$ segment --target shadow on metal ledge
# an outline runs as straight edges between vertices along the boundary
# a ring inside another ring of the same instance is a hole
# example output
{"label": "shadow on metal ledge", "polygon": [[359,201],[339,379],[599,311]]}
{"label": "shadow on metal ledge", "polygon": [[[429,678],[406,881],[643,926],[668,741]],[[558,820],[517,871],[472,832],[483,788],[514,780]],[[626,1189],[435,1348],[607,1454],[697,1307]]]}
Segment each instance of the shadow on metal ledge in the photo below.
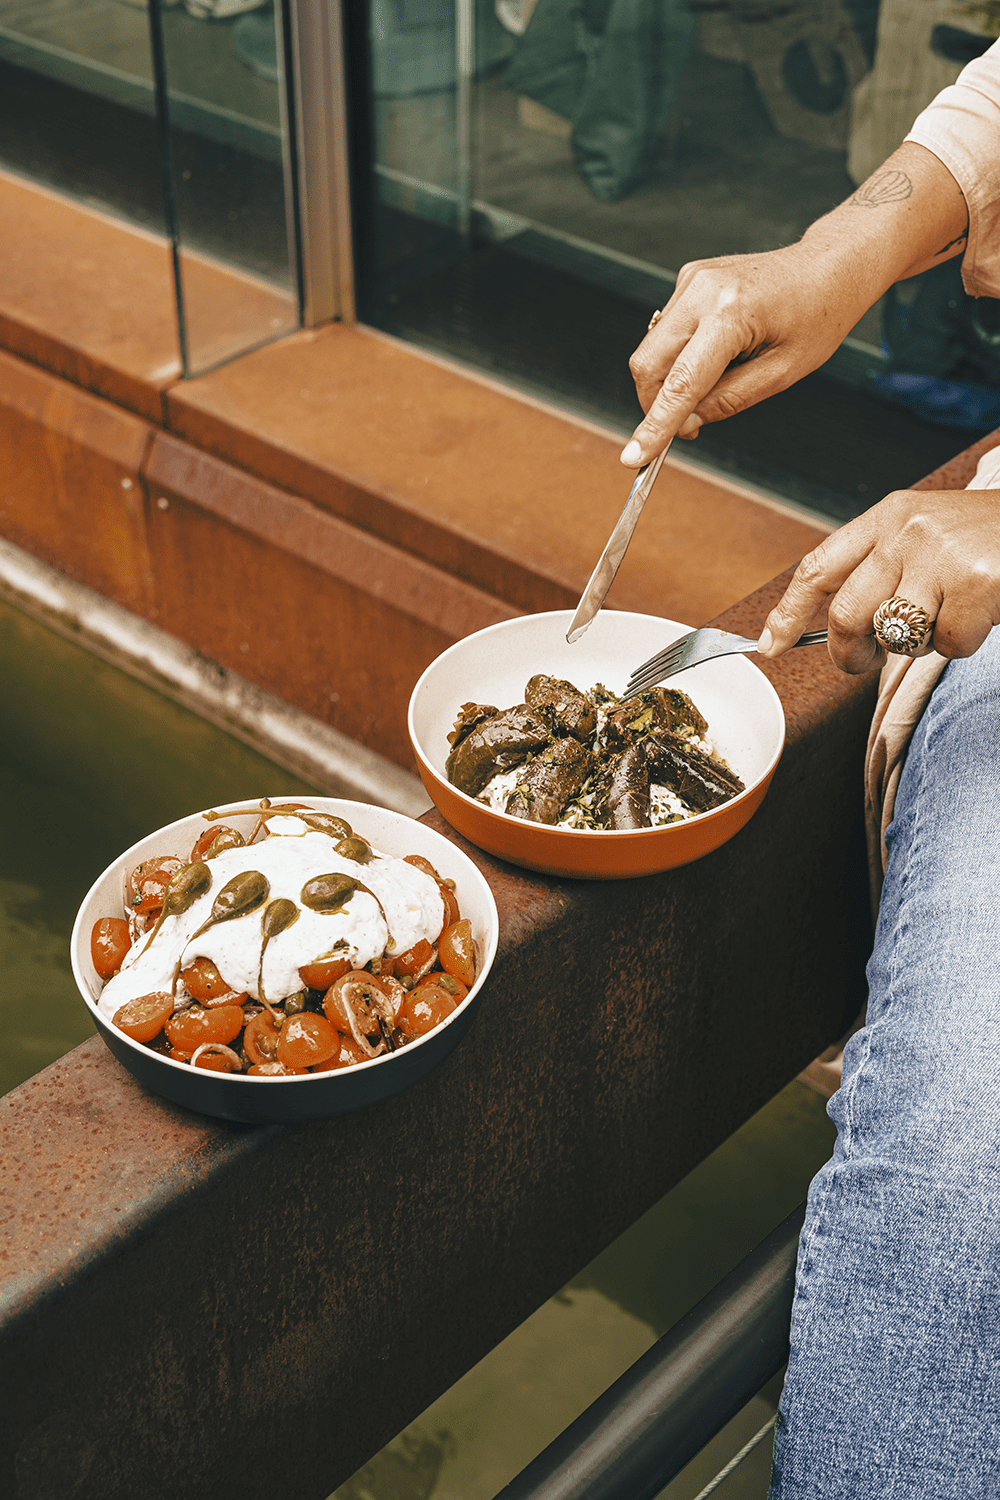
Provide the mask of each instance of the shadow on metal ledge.
{"label": "shadow on metal ledge", "polygon": [[[788,747],[762,810],[730,844],[694,865],[643,880],[593,884],[541,878],[499,863],[463,844],[491,881],[501,915],[501,949],[475,1028],[438,1070],[406,1094],[358,1115],[293,1130],[231,1126],[190,1114],[143,1093],[95,1038],[1,1100],[5,1147],[0,1390],[6,1417],[0,1442],[0,1491],[11,1496],[182,1500],[327,1495],[842,1033],[862,1005],[870,926],[862,819],[861,769],[876,680],[846,678],[817,650],[767,665],[788,716]],[[725,628],[752,633],[782,589],[780,578],[722,617]],[[461,844],[435,812],[426,818]]]}

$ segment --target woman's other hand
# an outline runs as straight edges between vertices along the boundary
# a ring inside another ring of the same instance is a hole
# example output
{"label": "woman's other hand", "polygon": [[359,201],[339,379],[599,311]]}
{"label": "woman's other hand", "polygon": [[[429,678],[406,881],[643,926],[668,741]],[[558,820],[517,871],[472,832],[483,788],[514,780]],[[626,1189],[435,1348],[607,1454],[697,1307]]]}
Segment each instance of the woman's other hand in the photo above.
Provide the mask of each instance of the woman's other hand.
{"label": "woman's other hand", "polygon": [[800,563],[785,594],[767,618],[761,637],[761,653],[774,658],[793,645],[824,605],[828,604],[829,653],[837,666],[850,673],[863,673],[883,665],[886,655],[873,636],[872,619],[879,604],[897,594],[925,610],[934,625],[931,647],[948,658],[971,656],[1000,621],[1000,490],[966,490],[950,491],[896,491],[861,516],[835,532]]}

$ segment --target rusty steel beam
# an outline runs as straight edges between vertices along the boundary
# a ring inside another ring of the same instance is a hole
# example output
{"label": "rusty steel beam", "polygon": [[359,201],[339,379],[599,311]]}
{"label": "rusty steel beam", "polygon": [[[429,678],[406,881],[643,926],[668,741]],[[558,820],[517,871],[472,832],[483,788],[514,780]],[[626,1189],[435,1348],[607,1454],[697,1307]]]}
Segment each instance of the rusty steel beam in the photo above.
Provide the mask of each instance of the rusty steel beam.
{"label": "rusty steel beam", "polygon": [[[143,1093],[95,1038],[0,1101],[4,1130],[3,1210],[0,1214],[0,1493],[25,1500],[58,1495],[81,1500],[324,1497],[743,1122],[845,1028],[861,1005],[869,929],[859,776],[875,682],[842,677],[817,649],[768,667],[788,716],[788,748],[761,811],[731,843],[694,865],[645,880],[599,883],[560,881],[522,872],[467,848],[491,882],[500,910],[501,950],[474,1028],[454,1054],[411,1091],[359,1115],[294,1129],[240,1127],[200,1118]],[[721,618],[726,627],[750,634],[780,590],[779,580]]]}

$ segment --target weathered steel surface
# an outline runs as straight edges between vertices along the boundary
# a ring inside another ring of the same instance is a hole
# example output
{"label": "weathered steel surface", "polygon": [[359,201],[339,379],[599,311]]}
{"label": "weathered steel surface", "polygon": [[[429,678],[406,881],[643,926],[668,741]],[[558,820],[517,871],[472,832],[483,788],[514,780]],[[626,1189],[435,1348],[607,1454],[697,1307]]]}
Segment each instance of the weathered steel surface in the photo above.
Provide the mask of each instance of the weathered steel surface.
{"label": "weathered steel surface", "polygon": [[[204,1120],[144,1095],[95,1039],[0,1102],[4,1133],[0,1348],[0,1493],[22,1500],[235,1497],[323,1497],[663,1193],[838,1034],[860,1004],[868,935],[859,774],[874,683],[841,678],[818,649],[772,667],[791,725],[787,752],[761,812],[732,843],[692,866],[642,881],[593,884],[538,878],[470,851],[491,881],[501,913],[501,950],[476,1025],[455,1054],[412,1091],[364,1114],[293,1130],[241,1128]],[[758,624],[774,587],[723,618],[737,628]]]}
{"label": "weathered steel surface", "polygon": [[145,495],[140,472],[152,429],[140,418],[0,350],[0,534],[141,615],[148,611],[151,592],[146,530]]}

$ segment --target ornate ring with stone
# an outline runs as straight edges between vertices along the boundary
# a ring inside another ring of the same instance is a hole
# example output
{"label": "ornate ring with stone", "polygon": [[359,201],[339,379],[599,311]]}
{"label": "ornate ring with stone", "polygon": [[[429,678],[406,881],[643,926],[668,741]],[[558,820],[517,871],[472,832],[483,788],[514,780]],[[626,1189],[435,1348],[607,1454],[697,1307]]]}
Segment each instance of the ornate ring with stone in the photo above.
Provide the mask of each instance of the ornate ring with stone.
{"label": "ornate ring with stone", "polygon": [[876,639],[883,648],[890,653],[911,656],[915,655],[924,644],[933,627],[933,623],[925,609],[900,596],[894,596],[878,606],[873,618],[873,631]]}
{"label": "ornate ring with stone", "polygon": [[647,326],[647,332],[652,330],[659,321],[662,315],[663,309],[657,309],[654,312]]}

